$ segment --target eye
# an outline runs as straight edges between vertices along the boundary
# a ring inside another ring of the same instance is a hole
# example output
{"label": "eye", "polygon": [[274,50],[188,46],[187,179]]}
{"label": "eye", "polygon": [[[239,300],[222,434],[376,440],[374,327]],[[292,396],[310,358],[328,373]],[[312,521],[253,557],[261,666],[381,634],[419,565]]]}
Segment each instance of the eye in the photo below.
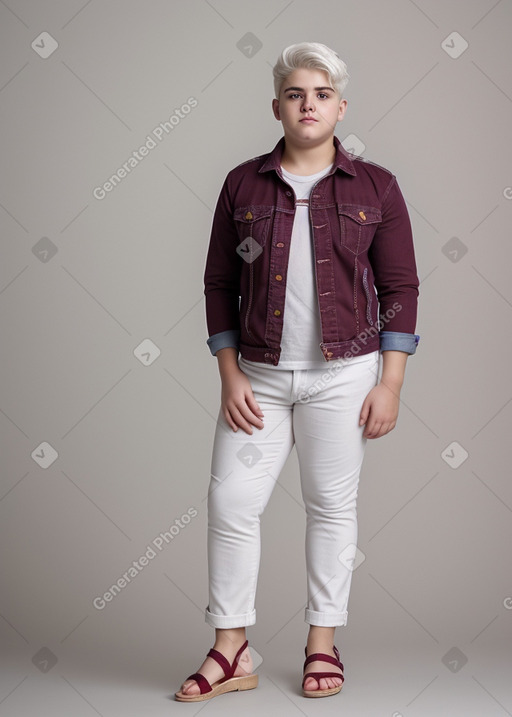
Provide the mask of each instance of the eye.
{"label": "eye", "polygon": [[[302,97],[301,93],[290,93],[288,96],[289,99],[293,99],[298,97]],[[323,99],[329,99],[329,95],[325,94],[327,93],[320,92],[319,94],[318,92],[318,97],[320,97]]]}

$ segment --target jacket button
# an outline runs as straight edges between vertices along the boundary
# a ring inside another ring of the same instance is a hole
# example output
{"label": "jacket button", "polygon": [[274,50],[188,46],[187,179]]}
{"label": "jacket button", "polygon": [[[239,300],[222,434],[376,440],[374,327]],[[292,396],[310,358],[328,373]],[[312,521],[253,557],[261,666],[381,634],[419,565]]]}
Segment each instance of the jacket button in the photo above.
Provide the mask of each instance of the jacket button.
{"label": "jacket button", "polygon": [[275,316],[279,316],[281,313],[281,311],[277,309],[275,310],[273,311],[275,312],[273,312]]}
{"label": "jacket button", "polygon": [[245,214],[245,219],[250,220],[253,218],[253,214],[249,211]]}
{"label": "jacket button", "polygon": [[275,278],[276,280],[281,281],[282,279],[282,275],[279,274],[275,276]]}
{"label": "jacket button", "polygon": [[275,245],[278,247],[284,247],[284,243],[283,242],[279,242]]}
{"label": "jacket button", "polygon": [[328,351],[326,355],[328,356],[326,357],[331,357],[333,356],[333,352],[329,351]]}
{"label": "jacket button", "polygon": [[361,219],[366,220],[366,216],[364,212],[365,211],[361,211],[360,210],[359,215],[361,218]]}

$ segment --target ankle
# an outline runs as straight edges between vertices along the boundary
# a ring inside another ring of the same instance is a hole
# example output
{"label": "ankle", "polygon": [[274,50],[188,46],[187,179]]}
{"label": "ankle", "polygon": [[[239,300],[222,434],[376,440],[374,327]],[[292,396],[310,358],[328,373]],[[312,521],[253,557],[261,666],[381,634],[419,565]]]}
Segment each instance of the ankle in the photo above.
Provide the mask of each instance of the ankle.
{"label": "ankle", "polygon": [[334,638],[334,630],[331,628],[317,628],[315,629],[310,629],[307,639],[306,647],[307,649],[308,655],[313,652],[326,652],[330,654],[333,652]]}
{"label": "ankle", "polygon": [[215,644],[215,649],[223,649],[231,652],[235,652],[242,646],[246,639],[245,628],[235,628],[231,629],[216,629]]}

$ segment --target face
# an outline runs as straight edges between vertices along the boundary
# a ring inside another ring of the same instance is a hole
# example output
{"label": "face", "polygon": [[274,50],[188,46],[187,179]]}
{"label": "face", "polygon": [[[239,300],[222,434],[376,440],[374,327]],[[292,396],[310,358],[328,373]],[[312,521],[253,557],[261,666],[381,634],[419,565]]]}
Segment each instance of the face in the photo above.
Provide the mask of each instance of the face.
{"label": "face", "polygon": [[330,83],[326,72],[314,69],[300,68],[293,71],[282,84],[280,91],[279,99],[274,99],[272,105],[274,116],[282,122],[285,136],[299,146],[305,146],[327,140],[332,136],[337,122],[342,120],[347,106],[347,99],[340,100],[338,95]]}

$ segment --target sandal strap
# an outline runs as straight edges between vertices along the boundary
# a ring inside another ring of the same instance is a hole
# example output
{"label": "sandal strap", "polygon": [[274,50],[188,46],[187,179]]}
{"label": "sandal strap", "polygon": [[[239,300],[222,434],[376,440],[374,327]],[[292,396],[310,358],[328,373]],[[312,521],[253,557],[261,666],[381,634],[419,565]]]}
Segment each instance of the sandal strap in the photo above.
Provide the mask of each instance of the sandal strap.
{"label": "sandal strap", "polygon": [[334,657],[330,655],[323,653],[314,653],[307,657],[304,663],[304,670],[307,665],[315,661],[327,662],[341,668],[343,671],[343,665],[340,661],[339,657]]}
{"label": "sandal strap", "polygon": [[227,678],[231,669],[231,667],[228,661],[223,654],[213,648],[211,648],[207,654],[207,656],[212,657],[222,668],[224,672],[225,677]]}
{"label": "sandal strap", "polygon": [[236,669],[241,653],[244,651],[248,644],[248,638],[244,643],[239,649],[236,654],[232,664],[230,664],[224,655],[214,648],[211,648],[207,654],[209,656],[216,660],[223,670],[225,675],[225,680],[230,679],[233,675]]}
{"label": "sandal strap", "polygon": [[[333,650],[339,661],[340,659],[340,654],[337,647],[334,644],[333,646]],[[305,648],[305,654],[307,658],[307,645]]]}
{"label": "sandal strap", "polygon": [[187,678],[187,680],[195,680],[200,688],[200,693],[203,694],[212,691],[212,687],[206,678],[202,674],[198,673],[194,673]]}

